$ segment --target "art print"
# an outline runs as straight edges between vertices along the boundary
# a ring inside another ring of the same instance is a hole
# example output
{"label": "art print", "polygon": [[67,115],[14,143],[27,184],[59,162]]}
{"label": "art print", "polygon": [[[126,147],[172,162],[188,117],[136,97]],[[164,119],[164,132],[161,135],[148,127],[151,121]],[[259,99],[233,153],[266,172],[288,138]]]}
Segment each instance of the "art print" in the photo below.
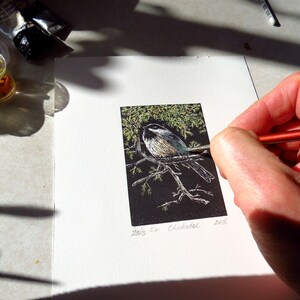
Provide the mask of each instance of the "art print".
{"label": "art print", "polygon": [[201,104],[191,104],[158,105],[121,107],[121,114],[129,200],[132,226],[136,226],[222,216],[227,214],[214,162],[207,150],[197,153],[192,151],[201,145],[208,144],[209,140]]}

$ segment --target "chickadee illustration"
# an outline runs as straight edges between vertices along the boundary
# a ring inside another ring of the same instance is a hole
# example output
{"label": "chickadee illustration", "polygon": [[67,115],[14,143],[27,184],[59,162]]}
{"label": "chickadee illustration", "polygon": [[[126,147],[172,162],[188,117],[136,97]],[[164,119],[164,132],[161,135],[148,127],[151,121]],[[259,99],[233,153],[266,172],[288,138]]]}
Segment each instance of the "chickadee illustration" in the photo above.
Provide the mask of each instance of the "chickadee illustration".
{"label": "chickadee illustration", "polygon": [[[154,158],[164,158],[176,156],[187,156],[192,149],[186,146],[186,145],[178,136],[173,133],[168,129],[161,125],[156,123],[150,123],[143,128],[142,138],[146,148]],[[195,161],[191,160],[187,163],[191,169],[192,169],[207,182],[209,183],[216,177]]]}

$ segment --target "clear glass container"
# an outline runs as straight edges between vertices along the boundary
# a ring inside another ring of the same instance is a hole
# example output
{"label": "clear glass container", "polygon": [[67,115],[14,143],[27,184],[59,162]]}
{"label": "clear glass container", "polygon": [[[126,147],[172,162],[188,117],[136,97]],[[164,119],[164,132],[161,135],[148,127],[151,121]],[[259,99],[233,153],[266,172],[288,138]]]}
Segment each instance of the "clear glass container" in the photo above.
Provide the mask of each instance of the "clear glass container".
{"label": "clear glass container", "polygon": [[15,92],[16,87],[14,79],[8,74],[6,69],[7,63],[5,57],[4,57],[1,52],[0,57],[0,103],[10,100],[11,98]]}

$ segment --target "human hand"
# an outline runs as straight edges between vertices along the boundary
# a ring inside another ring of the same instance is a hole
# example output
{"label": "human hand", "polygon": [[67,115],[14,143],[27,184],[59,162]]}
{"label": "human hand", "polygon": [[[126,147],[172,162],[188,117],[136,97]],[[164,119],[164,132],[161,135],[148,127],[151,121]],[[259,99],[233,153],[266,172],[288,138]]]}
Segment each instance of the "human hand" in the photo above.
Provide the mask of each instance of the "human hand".
{"label": "human hand", "polygon": [[211,145],[211,153],[221,173],[229,182],[234,194],[236,204],[240,207],[248,222],[258,246],[267,261],[277,275],[297,292],[300,294],[300,175],[299,152],[300,142],[290,142],[267,148],[259,142],[256,135],[264,134],[273,131],[281,131],[293,129],[300,129],[300,72],[290,76],[282,82],[268,94],[251,106],[233,121],[230,126],[213,138]]}

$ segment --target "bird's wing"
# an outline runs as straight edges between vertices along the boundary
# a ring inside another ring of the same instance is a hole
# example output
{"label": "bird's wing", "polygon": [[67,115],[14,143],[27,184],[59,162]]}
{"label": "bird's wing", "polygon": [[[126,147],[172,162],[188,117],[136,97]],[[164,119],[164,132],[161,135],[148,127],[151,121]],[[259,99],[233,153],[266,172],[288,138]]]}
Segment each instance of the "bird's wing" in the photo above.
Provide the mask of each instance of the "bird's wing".
{"label": "bird's wing", "polygon": [[183,154],[187,154],[188,150],[188,148],[184,142],[176,135],[172,133],[168,133],[170,134],[166,134],[166,136],[164,136],[164,139],[175,148],[177,149],[178,154],[185,155]]}

